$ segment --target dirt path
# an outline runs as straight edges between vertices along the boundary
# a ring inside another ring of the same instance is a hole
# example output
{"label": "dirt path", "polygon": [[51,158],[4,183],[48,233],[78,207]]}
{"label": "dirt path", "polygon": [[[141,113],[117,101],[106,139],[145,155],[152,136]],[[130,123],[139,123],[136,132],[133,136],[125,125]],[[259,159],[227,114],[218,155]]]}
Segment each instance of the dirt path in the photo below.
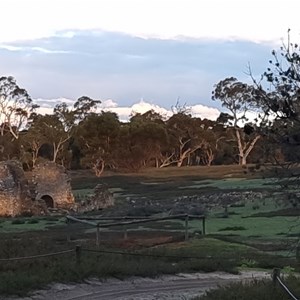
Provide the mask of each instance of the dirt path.
{"label": "dirt path", "polygon": [[95,279],[89,280],[84,283],[75,285],[67,284],[54,284],[47,290],[37,291],[29,297],[23,298],[2,298],[0,299],[29,300],[94,300],[98,299],[113,300],[113,299],[132,300],[173,299],[171,300],[184,299],[190,299],[198,295],[202,295],[208,290],[232,282],[244,280],[249,280],[253,278],[259,279],[264,278],[271,278],[269,273],[257,271],[243,272],[239,275],[235,275],[224,273],[210,273],[182,274],[163,276],[155,279],[143,278],[132,278],[124,280],[110,279],[104,281],[100,281]]}

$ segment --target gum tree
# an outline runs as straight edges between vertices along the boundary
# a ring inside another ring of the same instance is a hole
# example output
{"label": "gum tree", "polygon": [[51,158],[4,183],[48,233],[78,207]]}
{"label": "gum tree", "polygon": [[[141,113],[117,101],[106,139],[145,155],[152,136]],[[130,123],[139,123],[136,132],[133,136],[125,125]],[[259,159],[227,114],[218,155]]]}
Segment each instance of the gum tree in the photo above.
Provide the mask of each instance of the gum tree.
{"label": "gum tree", "polygon": [[14,77],[10,76],[6,77],[4,76],[0,78],[0,135],[4,136],[6,131],[8,131],[14,139],[19,139],[19,134],[21,129],[26,127],[28,120],[30,116],[38,106],[33,104],[31,97],[25,89],[19,87]]}
{"label": "gum tree", "polygon": [[248,156],[254,148],[256,143],[262,137],[254,128],[254,126],[248,123],[247,114],[254,109],[254,103],[255,91],[254,87],[238,81],[235,77],[231,77],[220,81],[219,83],[214,86],[214,90],[212,93],[212,99],[221,101],[223,107],[227,109],[229,113],[221,114],[219,120],[230,125],[234,131],[234,138],[236,142],[238,150],[239,162],[240,165],[246,165]]}

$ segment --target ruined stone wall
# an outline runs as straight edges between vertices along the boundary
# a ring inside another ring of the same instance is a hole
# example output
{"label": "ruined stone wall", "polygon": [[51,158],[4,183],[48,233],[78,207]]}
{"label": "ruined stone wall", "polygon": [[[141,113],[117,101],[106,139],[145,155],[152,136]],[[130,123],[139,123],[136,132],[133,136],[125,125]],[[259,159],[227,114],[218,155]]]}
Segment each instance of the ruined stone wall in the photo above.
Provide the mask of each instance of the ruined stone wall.
{"label": "ruined stone wall", "polygon": [[107,185],[105,184],[97,184],[95,188],[94,189],[93,194],[91,195],[86,199],[82,201],[81,202],[79,207],[78,205],[77,211],[82,213],[83,212],[100,210],[106,208],[113,206],[114,206],[114,198],[112,194],[109,190]]}
{"label": "ruined stone wall", "polygon": [[26,212],[29,212],[32,204],[29,191],[28,182],[25,177],[24,172],[20,163],[16,161],[4,161],[0,163],[0,216],[16,216]]}
{"label": "ruined stone wall", "polygon": [[[71,180],[67,173],[65,168],[52,162],[45,162],[37,165],[33,171],[32,176],[32,182],[35,194],[36,201],[44,200],[49,207],[58,208],[68,209],[74,205],[74,198],[71,189],[70,180]],[[51,205],[51,198],[53,201],[53,205]]]}

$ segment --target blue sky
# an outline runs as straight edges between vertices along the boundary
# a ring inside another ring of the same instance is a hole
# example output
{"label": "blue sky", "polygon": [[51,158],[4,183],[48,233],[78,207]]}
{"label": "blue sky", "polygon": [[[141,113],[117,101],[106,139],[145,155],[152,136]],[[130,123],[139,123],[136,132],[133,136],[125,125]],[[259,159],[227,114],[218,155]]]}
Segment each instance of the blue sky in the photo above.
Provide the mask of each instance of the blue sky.
{"label": "blue sky", "polygon": [[243,81],[248,81],[249,77],[245,74],[249,62],[255,75],[259,76],[266,68],[271,57],[271,50],[279,48],[282,38],[286,36],[287,29],[292,28],[295,38],[299,37],[300,30],[297,21],[297,12],[300,7],[296,0],[277,1],[197,0],[82,0],[1,0],[0,9],[5,11],[4,17],[0,21],[0,26],[7,29],[0,32],[0,57],[1,75],[13,75],[22,86],[44,107],[53,106],[59,98],[76,99],[83,95],[102,100],[104,107],[114,109],[125,116],[135,104],[136,112],[141,107],[147,108],[151,106],[168,110],[179,100],[193,107],[195,113],[205,112],[207,116],[216,117],[218,111],[206,107],[221,109],[220,104],[211,100],[211,92],[215,83],[229,76],[234,76]]}

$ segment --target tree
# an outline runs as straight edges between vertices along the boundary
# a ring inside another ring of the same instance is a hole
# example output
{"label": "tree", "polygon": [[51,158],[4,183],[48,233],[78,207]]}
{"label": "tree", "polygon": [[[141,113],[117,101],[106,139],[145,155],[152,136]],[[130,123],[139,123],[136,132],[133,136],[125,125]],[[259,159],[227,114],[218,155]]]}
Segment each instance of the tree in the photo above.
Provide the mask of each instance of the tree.
{"label": "tree", "polygon": [[143,164],[145,166],[153,166],[153,162],[157,168],[158,167],[162,149],[167,139],[167,135],[166,126],[162,116],[158,113],[154,112],[153,110],[149,110],[143,114],[138,113],[131,117],[129,125],[130,125],[130,130],[131,142],[135,147],[139,147],[142,154]]}
{"label": "tree", "polygon": [[113,168],[115,164],[114,159],[114,153],[116,149],[116,140],[119,134],[120,124],[118,117],[115,113],[102,111],[100,114],[92,113],[87,116],[79,123],[77,132],[76,133],[76,138],[81,147],[83,156],[82,161],[83,166],[91,167],[95,172],[96,176],[100,176],[104,170],[105,166],[109,166]]}
{"label": "tree", "polygon": [[299,150],[300,146],[300,57],[300,49],[299,44],[290,42],[290,30],[288,30],[287,42],[282,45],[279,50],[272,50],[272,59],[269,60],[269,66],[258,81],[252,75],[251,69],[249,69],[249,73],[256,88],[256,105],[262,108],[266,114],[271,117],[268,125],[265,129],[265,133],[269,139],[273,140],[274,144],[280,145],[289,162],[300,162]]}
{"label": "tree", "polygon": [[[255,130],[254,125],[247,123],[248,120],[246,114],[254,110],[255,104],[255,96],[256,96],[254,87],[238,81],[234,76],[223,80],[214,86],[216,88],[212,93],[212,99],[221,101],[223,106],[229,111],[229,114],[220,113],[219,122],[227,123],[233,127],[236,141],[238,147],[239,163],[241,165],[247,165],[247,159],[254,147],[256,143],[262,136]],[[244,130],[239,126],[244,124]],[[249,131],[250,126],[253,130]]]}
{"label": "tree", "polygon": [[[57,115],[53,114],[54,115],[37,115],[35,116],[29,129],[28,130],[27,136],[25,139],[27,143],[30,143],[33,157],[33,161],[36,160],[40,149],[42,145],[47,144],[51,145],[52,149],[52,161],[58,163],[59,155],[62,151],[71,137],[70,131],[67,131],[63,123],[62,123]],[[63,159],[61,156],[60,163]]]}
{"label": "tree", "polygon": [[184,113],[178,113],[170,117],[166,123],[169,140],[169,145],[166,152],[164,153],[161,168],[172,164],[176,164],[179,168],[185,163],[190,164],[191,156],[198,150],[204,148],[208,141],[204,138],[203,131],[201,127],[201,119],[191,117],[191,115]]}
{"label": "tree", "polygon": [[18,86],[15,79],[11,76],[5,77],[5,76],[0,78],[0,121],[2,122],[0,126],[0,135],[3,136],[6,130],[11,134],[14,139],[19,139],[19,131],[27,125],[27,122],[30,116],[38,106],[33,104],[33,102],[31,98],[26,90]]}
{"label": "tree", "polygon": [[84,119],[91,113],[95,113],[97,109],[97,106],[102,102],[99,100],[95,100],[87,96],[81,96],[81,97],[77,99],[77,100],[74,104],[74,109],[73,109],[75,117],[77,121],[80,121]]}
{"label": "tree", "polygon": [[225,139],[223,126],[220,126],[217,122],[210,120],[205,119],[200,121],[201,135],[203,141],[202,146],[199,150],[196,157],[200,163],[207,166],[211,166],[216,157],[220,150],[220,146],[221,142]]}

